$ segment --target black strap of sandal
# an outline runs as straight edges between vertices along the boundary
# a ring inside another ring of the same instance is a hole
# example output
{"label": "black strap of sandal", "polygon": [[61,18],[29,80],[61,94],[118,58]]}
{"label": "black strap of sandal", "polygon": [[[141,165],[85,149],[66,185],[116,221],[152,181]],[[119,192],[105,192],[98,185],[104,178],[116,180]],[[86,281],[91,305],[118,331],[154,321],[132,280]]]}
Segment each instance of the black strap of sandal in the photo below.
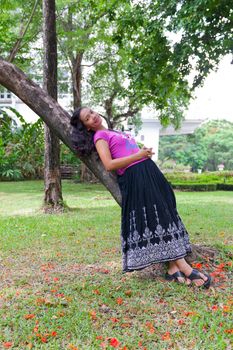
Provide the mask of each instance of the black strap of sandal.
{"label": "black strap of sandal", "polygon": [[171,281],[177,280],[178,282],[178,278],[185,278],[185,276],[183,272],[179,271],[175,272],[175,273],[171,275],[167,273],[165,276],[166,280]]}
{"label": "black strap of sandal", "polygon": [[209,288],[212,279],[211,278],[208,274],[203,273],[207,278],[206,282],[201,276],[199,271],[195,269],[193,269],[192,272],[187,278],[191,280],[192,281],[198,279],[202,279],[204,282],[200,287],[202,286],[206,288]]}

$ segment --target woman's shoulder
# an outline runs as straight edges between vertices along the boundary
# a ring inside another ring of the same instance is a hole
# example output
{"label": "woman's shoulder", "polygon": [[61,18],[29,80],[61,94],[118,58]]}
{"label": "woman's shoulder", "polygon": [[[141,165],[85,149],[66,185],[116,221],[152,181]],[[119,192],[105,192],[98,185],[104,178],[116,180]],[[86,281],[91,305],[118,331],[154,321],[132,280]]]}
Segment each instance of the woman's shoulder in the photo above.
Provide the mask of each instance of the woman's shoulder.
{"label": "woman's shoulder", "polygon": [[111,133],[111,131],[107,129],[100,129],[102,130],[97,130],[94,135],[94,142],[95,142],[100,139],[104,139],[104,140],[108,141]]}

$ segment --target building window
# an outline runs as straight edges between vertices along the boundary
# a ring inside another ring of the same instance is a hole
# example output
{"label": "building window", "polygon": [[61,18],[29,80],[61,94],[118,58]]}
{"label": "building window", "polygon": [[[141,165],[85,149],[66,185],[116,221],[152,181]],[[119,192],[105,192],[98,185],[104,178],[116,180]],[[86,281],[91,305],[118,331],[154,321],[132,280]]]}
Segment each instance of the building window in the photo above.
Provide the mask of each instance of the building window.
{"label": "building window", "polygon": [[1,89],[0,92],[0,100],[11,100],[11,92],[7,90],[3,89]]}

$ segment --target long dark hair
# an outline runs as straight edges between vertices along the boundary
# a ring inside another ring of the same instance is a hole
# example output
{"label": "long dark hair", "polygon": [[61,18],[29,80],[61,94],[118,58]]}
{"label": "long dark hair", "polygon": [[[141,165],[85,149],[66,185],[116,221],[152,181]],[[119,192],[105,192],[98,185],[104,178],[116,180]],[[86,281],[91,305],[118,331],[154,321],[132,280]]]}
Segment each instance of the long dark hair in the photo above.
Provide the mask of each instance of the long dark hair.
{"label": "long dark hair", "polygon": [[70,120],[70,123],[73,127],[71,138],[72,144],[78,155],[83,156],[85,156],[90,155],[93,150],[95,150],[95,146],[93,140],[95,131],[88,131],[80,119],[80,114],[83,108],[88,108],[83,106],[78,108],[74,111],[72,116]]}

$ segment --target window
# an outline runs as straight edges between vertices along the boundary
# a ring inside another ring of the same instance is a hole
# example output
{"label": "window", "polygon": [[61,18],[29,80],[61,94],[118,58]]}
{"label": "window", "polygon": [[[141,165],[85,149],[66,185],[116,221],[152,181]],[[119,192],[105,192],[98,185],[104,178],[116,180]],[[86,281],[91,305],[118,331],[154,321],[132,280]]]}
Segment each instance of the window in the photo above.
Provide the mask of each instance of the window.
{"label": "window", "polygon": [[12,96],[10,91],[6,90],[5,89],[0,87],[0,100],[11,100],[11,98]]}
{"label": "window", "polygon": [[141,141],[144,141],[144,135],[141,135]]}

